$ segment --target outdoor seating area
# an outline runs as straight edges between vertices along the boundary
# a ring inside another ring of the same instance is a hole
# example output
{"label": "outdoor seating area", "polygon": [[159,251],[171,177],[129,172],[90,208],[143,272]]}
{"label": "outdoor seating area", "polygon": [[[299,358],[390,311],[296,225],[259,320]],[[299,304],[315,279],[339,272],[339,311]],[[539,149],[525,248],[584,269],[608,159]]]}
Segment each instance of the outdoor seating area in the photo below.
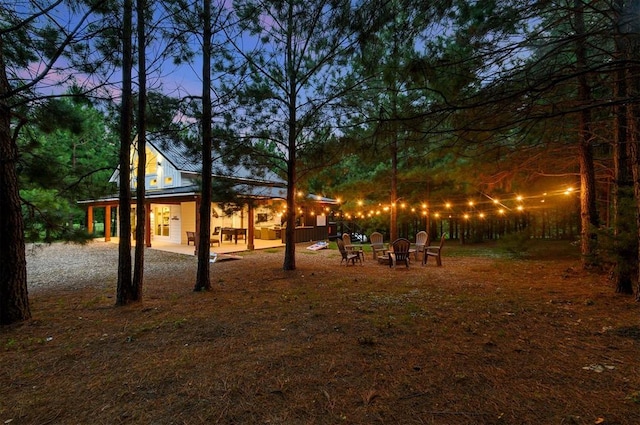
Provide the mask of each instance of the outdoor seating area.
{"label": "outdoor seating area", "polygon": [[[394,268],[399,264],[403,264],[409,269],[411,262],[411,256],[416,262],[421,259],[421,265],[425,266],[429,257],[433,257],[435,259],[437,266],[442,266],[442,250],[446,237],[446,233],[442,234],[438,245],[429,245],[429,237],[427,231],[421,231],[416,234],[413,244],[408,238],[399,238],[389,244],[384,244],[384,236],[379,232],[373,232],[369,238],[370,244],[369,244],[374,262]],[[341,262],[350,261],[353,265],[357,261],[364,262],[364,252],[363,245],[359,244],[352,244],[351,239],[349,234],[345,233],[340,238],[335,239],[342,256]]]}
{"label": "outdoor seating area", "polygon": [[[390,243],[385,243],[383,234],[379,232],[374,232],[369,236],[368,243],[355,243],[349,234],[343,234],[335,240],[340,256],[340,265],[344,264],[350,266],[358,264],[364,265],[366,256],[371,252],[374,266],[384,265],[393,268],[409,268],[414,265],[426,266],[430,257],[434,259],[436,266],[442,267],[442,253],[447,234],[443,233],[440,237],[437,244],[430,245],[427,231],[420,231],[415,235],[415,239],[399,238]],[[235,243],[235,234],[231,233],[233,239],[226,240],[226,243],[222,243],[213,255],[220,255],[224,253],[238,253],[247,249],[242,245]],[[279,238],[274,240],[260,239],[255,239],[255,249],[263,249],[285,246]],[[158,249],[194,254],[193,248],[185,250],[186,246],[182,245],[183,249],[179,250],[171,244],[162,244]],[[324,249],[329,247],[328,243],[315,242],[312,246],[320,246]],[[214,236],[219,232],[224,235],[224,229],[215,227]],[[188,235],[188,245],[192,242],[191,235]],[[195,241],[195,232],[186,232],[192,233]]]}

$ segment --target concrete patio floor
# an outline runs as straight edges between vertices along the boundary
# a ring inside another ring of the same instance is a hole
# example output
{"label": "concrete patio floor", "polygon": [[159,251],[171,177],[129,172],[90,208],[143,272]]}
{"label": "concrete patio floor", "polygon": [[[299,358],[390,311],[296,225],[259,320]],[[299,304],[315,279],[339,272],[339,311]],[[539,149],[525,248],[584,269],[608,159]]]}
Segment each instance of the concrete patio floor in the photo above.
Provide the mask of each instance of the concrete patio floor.
{"label": "concrete patio floor", "polygon": [[[194,245],[178,244],[154,240],[149,249],[154,249],[163,251],[195,256],[195,250]],[[220,254],[227,254],[248,251],[246,241],[240,239],[236,245],[235,242],[223,241],[219,246],[215,244],[211,246],[211,251]],[[254,239],[254,250],[259,250],[263,249],[284,247],[285,245],[279,240],[270,240]],[[112,242],[117,242],[117,238],[112,238]]]}

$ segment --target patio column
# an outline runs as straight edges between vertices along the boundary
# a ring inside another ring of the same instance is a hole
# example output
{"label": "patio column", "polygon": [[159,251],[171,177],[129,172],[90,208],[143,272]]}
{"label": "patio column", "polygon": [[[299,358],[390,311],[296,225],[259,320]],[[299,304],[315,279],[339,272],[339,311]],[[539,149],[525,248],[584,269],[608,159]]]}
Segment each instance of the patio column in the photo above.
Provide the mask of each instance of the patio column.
{"label": "patio column", "polygon": [[[195,234],[199,236],[200,226],[200,209],[201,199],[198,195],[195,199]],[[195,241],[194,242],[194,255],[198,256],[198,248],[199,240],[198,242],[199,237],[197,236]]]}
{"label": "patio column", "polygon": [[248,222],[247,245],[247,250],[255,250],[254,243],[254,207],[252,202],[249,202],[248,207]]}
{"label": "patio column", "polygon": [[93,206],[88,206],[87,213],[87,231],[90,235],[94,232],[93,219]]}
{"label": "patio column", "polygon": [[145,203],[145,241],[146,247],[151,247],[151,221],[150,217],[151,211],[151,204],[149,203]]}
{"label": "patio column", "polygon": [[105,238],[105,242],[109,242],[111,239],[111,207],[112,206],[109,205],[105,206],[105,221],[104,226]]}

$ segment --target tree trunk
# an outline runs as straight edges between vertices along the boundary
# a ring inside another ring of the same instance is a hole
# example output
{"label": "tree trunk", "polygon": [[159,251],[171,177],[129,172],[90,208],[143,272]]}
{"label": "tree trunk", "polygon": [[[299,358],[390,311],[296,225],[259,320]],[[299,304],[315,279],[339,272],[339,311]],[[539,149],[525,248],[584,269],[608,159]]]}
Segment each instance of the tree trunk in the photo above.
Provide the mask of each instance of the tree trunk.
{"label": "tree trunk", "polygon": [[3,54],[4,50],[2,35],[0,33],[0,206],[0,325],[6,325],[30,319],[31,315],[28,297],[24,231],[24,224],[21,209],[16,165],[18,157],[18,150],[16,142],[11,133],[11,112],[4,95],[9,92],[9,84],[6,73],[6,67]]}
{"label": "tree trunk", "polygon": [[119,200],[119,216],[120,222],[117,294],[116,299],[116,305],[126,305],[135,299],[132,286],[131,231],[131,193],[130,148],[132,128],[132,6],[132,0],[125,0],[123,7],[123,82],[121,108],[119,165],[120,169]]}
{"label": "tree trunk", "polygon": [[628,122],[629,108],[624,100],[628,95],[626,63],[626,47],[627,43],[623,34],[623,16],[624,0],[616,0],[616,5],[618,22],[615,29],[616,61],[618,65],[615,72],[614,91],[614,98],[618,102],[614,108],[614,137],[613,150],[614,170],[613,207],[614,257],[616,262],[613,275],[613,279],[616,293],[633,294],[633,280],[638,269],[636,260],[638,247],[638,238],[633,238],[633,242],[625,236],[636,234],[635,221],[628,212],[636,210],[633,200],[633,183],[629,165],[628,148]]}
{"label": "tree trunk", "polygon": [[[637,2],[627,2],[624,14],[625,29],[624,30],[626,38],[628,42],[626,46],[627,59],[629,63],[627,78],[630,98],[638,98],[640,94],[640,51],[640,23],[637,18]],[[634,193],[636,224],[636,235],[640,245],[640,125],[640,104],[637,102],[631,102],[628,110],[629,114],[628,121],[629,126],[628,135],[629,141],[628,146],[630,150],[629,156],[632,166],[632,172]],[[636,301],[640,301],[640,266],[636,278]],[[639,249],[636,265],[640,263],[640,251]]]}
{"label": "tree trunk", "polygon": [[296,155],[297,125],[297,76],[294,61],[294,57],[293,30],[294,26],[293,3],[289,1],[287,45],[286,47],[287,55],[285,66],[288,79],[288,109],[289,115],[287,124],[288,126],[288,137],[287,152],[288,156],[287,165],[287,180],[288,184],[287,193],[287,203],[285,237],[285,252],[283,264],[283,270],[296,270],[295,245],[295,222],[296,210],[297,164]]}
{"label": "tree trunk", "polygon": [[[296,186],[295,182],[296,168],[295,159],[290,159],[286,162],[288,162],[287,172],[288,176],[287,178],[289,183],[287,189],[287,197],[286,201],[287,207],[286,216],[285,239],[285,252],[283,264],[283,270],[296,270],[295,251],[295,231],[296,223],[295,219],[296,213],[296,203],[295,199],[296,193]],[[291,151],[291,141],[289,145],[290,153]],[[292,155],[296,155],[294,151]]]}
{"label": "tree trunk", "polygon": [[[397,204],[398,200],[397,184],[398,162],[398,135],[396,130],[391,135],[390,152],[391,157],[390,200],[390,244],[398,238],[398,228],[397,224],[398,208]],[[395,124],[391,124],[395,130]]]}
{"label": "tree trunk", "polygon": [[146,103],[147,99],[146,76],[146,37],[145,33],[146,27],[145,22],[146,0],[137,0],[137,30],[138,52],[138,80],[139,86],[137,116],[138,154],[136,195],[136,223],[135,238],[136,242],[133,272],[132,301],[142,302],[142,293],[144,277],[145,232],[146,226],[145,190],[146,182]]}
{"label": "tree trunk", "polygon": [[595,264],[595,252],[597,237],[595,230],[599,224],[596,205],[595,176],[592,147],[591,116],[590,110],[585,106],[591,102],[591,90],[586,75],[587,63],[584,36],[586,32],[583,13],[584,5],[581,0],[575,0],[576,56],[576,63],[578,79],[578,103],[582,108],[579,117],[579,158],[581,182],[581,243],[582,265],[587,268]]}
{"label": "tree trunk", "polygon": [[199,238],[196,238],[198,262],[196,281],[194,291],[211,290],[210,273],[210,246],[211,224],[212,182],[212,137],[211,67],[211,0],[203,0],[203,34],[202,103],[203,110],[202,117],[202,198],[199,210],[200,217]]}

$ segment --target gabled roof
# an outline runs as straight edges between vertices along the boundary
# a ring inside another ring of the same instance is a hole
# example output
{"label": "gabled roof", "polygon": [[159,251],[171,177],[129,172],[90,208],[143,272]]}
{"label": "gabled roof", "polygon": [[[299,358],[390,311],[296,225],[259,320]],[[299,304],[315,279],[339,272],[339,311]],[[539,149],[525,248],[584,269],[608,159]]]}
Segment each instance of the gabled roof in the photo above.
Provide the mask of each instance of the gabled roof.
{"label": "gabled roof", "polygon": [[[190,152],[188,147],[182,142],[178,140],[172,140],[165,136],[154,134],[150,134],[146,141],[178,170],[186,173],[201,174],[202,166],[202,162],[200,156],[201,152]],[[260,170],[261,176],[257,176],[255,171],[248,168],[242,165],[228,166],[223,160],[218,152],[212,152],[213,166],[212,177],[231,179],[239,182],[265,184],[286,187],[286,182],[274,173],[268,170]]]}

